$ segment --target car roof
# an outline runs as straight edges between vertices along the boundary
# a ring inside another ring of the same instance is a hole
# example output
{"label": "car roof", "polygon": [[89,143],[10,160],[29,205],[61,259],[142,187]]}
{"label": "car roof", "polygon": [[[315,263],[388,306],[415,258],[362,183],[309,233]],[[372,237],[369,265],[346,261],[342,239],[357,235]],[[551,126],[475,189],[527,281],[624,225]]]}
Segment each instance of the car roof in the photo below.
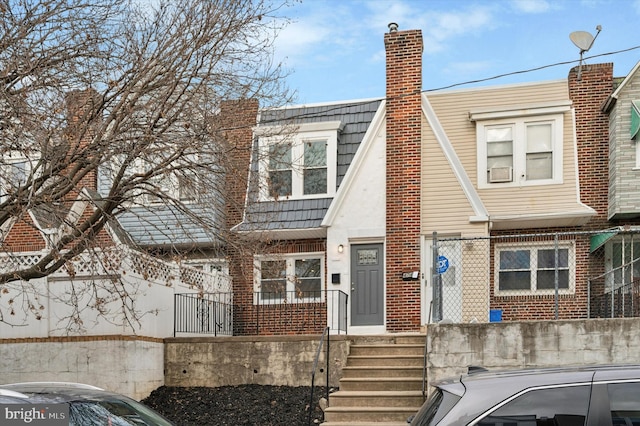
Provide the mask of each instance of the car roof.
{"label": "car roof", "polygon": [[590,366],[557,367],[551,368],[529,368],[513,370],[487,371],[480,371],[476,369],[469,374],[465,374],[455,378],[434,382],[434,386],[463,398],[465,404],[458,404],[447,414],[446,421],[464,424],[476,418],[479,414],[517,394],[533,389],[542,389],[550,387],[589,385],[593,382],[630,381],[640,381],[640,365],[596,365]]}
{"label": "car roof", "polygon": [[499,393],[510,394],[518,390],[532,387],[565,384],[587,383],[594,380],[598,381],[640,378],[640,365],[607,365],[573,366],[541,368],[529,368],[510,370],[498,370],[494,371],[481,369],[473,369],[470,373],[454,378],[447,379],[434,383],[435,386],[457,395],[461,396],[467,391],[481,391],[485,388],[490,389],[502,389]]}
{"label": "car roof", "polygon": [[70,402],[76,400],[101,400],[114,397],[125,398],[124,396],[90,385],[80,383],[64,382],[25,382],[0,385],[0,390],[4,392],[10,391],[16,393],[22,394],[33,400],[42,401]]}

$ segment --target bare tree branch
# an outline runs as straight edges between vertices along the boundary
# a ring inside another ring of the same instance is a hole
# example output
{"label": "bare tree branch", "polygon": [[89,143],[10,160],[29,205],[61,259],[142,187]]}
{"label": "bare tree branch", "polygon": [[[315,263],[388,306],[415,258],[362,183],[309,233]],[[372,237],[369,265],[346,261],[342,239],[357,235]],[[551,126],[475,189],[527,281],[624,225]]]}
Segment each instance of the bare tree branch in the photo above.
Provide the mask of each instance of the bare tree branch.
{"label": "bare tree branch", "polygon": [[[233,199],[228,197],[226,184],[233,157],[216,118],[223,100],[252,99],[263,105],[281,105],[290,99],[282,80],[286,71],[272,62],[273,41],[286,21],[276,17],[288,0],[161,0],[156,6],[122,0],[0,0],[0,198],[0,256],[17,258],[27,250],[26,242],[9,238],[11,228],[21,225],[26,231],[42,232],[43,222],[56,231],[46,235],[46,244],[34,245],[32,251],[41,256],[33,263],[4,262],[12,267],[0,268],[0,299],[7,290],[6,284],[44,278],[62,269],[81,254],[91,254],[103,244],[102,234],[123,215],[136,216],[143,226],[157,226],[159,235],[165,232],[150,217],[171,214],[185,236],[191,232],[206,233],[210,242],[223,246],[230,243],[225,213]],[[0,321],[5,321],[7,312],[0,312]],[[128,296],[120,295],[125,306]],[[84,212],[74,211],[82,205]]]}

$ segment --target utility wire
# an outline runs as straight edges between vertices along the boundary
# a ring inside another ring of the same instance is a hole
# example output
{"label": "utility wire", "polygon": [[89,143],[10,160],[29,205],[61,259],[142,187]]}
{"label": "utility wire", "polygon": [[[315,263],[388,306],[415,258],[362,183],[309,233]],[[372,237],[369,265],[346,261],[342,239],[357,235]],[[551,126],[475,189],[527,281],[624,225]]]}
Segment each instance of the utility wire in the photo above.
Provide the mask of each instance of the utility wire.
{"label": "utility wire", "polygon": [[[420,93],[425,93],[447,89],[455,87],[489,81],[513,75],[523,74],[549,68],[576,63],[580,63],[580,60],[570,60],[523,70],[515,71],[485,78],[457,83],[437,88],[420,90]],[[280,123],[284,124],[292,120],[315,117],[355,105],[367,103],[374,101],[379,98],[374,98],[366,100],[345,103],[317,111],[296,114],[285,117],[274,117],[270,119],[261,120],[259,124]],[[640,46],[635,46],[625,49],[604,53],[583,58],[582,61],[632,51],[640,48]],[[273,110],[266,110],[262,113],[266,114],[282,112],[283,110],[275,107]],[[416,93],[408,93],[391,99],[399,99]],[[296,108],[305,109],[304,104]],[[233,127],[225,130],[236,129],[241,127]],[[380,100],[385,99],[381,96]]]}
{"label": "utility wire", "polygon": [[[524,70],[516,71],[482,79],[475,80],[449,85],[434,89],[428,89],[421,91],[424,93],[438,90],[442,90],[463,85],[472,84],[498,79],[503,77],[531,72],[553,67],[558,66],[582,62],[579,60],[574,60],[570,61],[566,61]],[[631,48],[590,56],[582,59],[582,61],[589,59],[631,51],[640,48],[640,46],[631,47]]]}

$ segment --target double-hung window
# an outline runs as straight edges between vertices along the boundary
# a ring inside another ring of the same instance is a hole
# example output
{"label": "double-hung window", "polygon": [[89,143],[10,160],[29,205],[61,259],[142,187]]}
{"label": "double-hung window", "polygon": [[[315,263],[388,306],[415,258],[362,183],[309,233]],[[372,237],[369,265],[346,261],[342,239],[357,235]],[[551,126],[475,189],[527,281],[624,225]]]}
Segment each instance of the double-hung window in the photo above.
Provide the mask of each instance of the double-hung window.
{"label": "double-hung window", "polygon": [[317,301],[322,298],[324,263],[322,253],[312,253],[308,254],[298,254],[294,256],[268,257],[260,257],[255,260],[255,304],[272,303],[291,303]]}
{"label": "double-hung window", "polygon": [[259,163],[261,184],[261,200],[293,199],[314,198],[334,195],[336,187],[337,147],[337,137],[342,126],[340,122],[302,124],[293,129],[283,129],[272,127],[257,128],[255,133],[259,135],[260,155]]}
{"label": "double-hung window", "polygon": [[[137,197],[139,203],[148,204],[162,203],[168,200],[176,200],[187,203],[197,200],[201,192],[201,183],[193,167],[187,164],[195,164],[197,159],[192,158],[188,158],[188,163],[182,166],[177,165],[175,170],[157,170],[158,173],[148,178],[146,182],[139,185]],[[132,173],[145,174],[149,171],[159,167],[149,161],[138,159],[134,163],[132,169]],[[120,165],[117,159],[113,161],[113,168],[115,172]]]}
{"label": "double-hung window", "polygon": [[4,155],[1,167],[1,176],[0,201],[5,199],[9,194],[13,194],[26,184],[33,170],[33,161],[37,161],[37,159],[31,159],[24,156],[21,152],[15,151],[11,151],[4,154]]}
{"label": "double-hung window", "polygon": [[563,143],[564,122],[563,113],[569,110],[569,106],[564,104],[556,106],[534,106],[496,111],[488,110],[470,112],[471,120],[476,122],[478,171],[478,188],[489,188],[516,185],[538,185],[562,183]]}
{"label": "double-hung window", "polygon": [[563,294],[573,293],[575,289],[575,255],[573,242],[561,242],[556,249],[554,243],[540,246],[534,245],[510,246],[496,245],[494,269],[495,273],[495,294],[503,296],[512,295],[545,294],[554,294],[556,289],[556,277],[558,291]]}

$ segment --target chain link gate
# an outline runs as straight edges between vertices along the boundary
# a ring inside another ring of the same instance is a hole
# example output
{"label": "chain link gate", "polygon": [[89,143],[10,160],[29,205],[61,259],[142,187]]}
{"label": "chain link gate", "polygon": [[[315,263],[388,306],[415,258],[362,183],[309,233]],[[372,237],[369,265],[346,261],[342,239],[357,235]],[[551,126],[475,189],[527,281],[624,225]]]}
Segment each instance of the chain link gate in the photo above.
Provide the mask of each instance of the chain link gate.
{"label": "chain link gate", "polygon": [[488,237],[440,237],[434,232],[431,247],[431,321],[476,322],[511,320],[541,320],[640,316],[640,236],[637,229],[613,228],[599,231],[496,235]]}

